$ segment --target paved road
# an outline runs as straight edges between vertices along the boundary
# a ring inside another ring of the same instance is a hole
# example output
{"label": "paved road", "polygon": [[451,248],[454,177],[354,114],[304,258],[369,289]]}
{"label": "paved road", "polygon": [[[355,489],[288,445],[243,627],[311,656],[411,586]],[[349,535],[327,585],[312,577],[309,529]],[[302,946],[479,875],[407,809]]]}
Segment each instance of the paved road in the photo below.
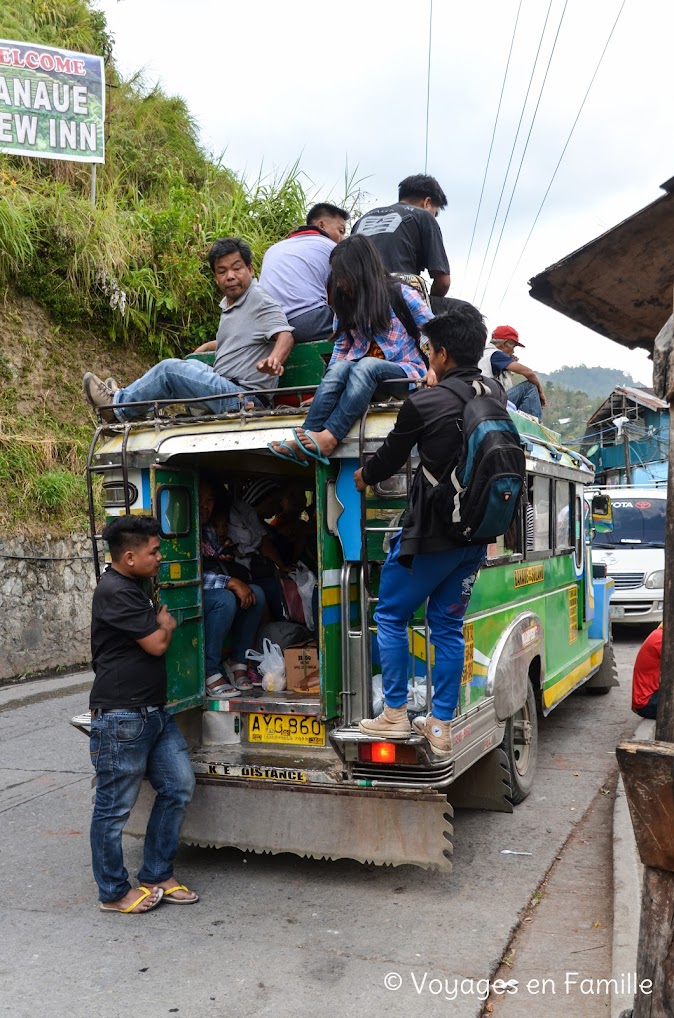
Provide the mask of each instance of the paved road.
{"label": "paved road", "polygon": [[[385,869],[280,856],[255,856],[232,850],[182,849],[177,874],[202,893],[201,904],[183,909],[164,907],[146,916],[100,915],[90,872],[87,830],[91,797],[91,775],[86,739],[66,722],[86,705],[82,674],[69,681],[79,692],[63,690],[64,682],[0,690],[0,828],[1,896],[0,1011],[17,1018],[60,1018],[177,1015],[181,1018],[260,1015],[302,1017],[324,1012],[357,1016],[383,1010],[390,1016],[445,1015],[472,1018],[480,1014],[482,982],[494,973],[521,913],[596,794],[615,772],[614,746],[636,726],[629,709],[629,677],[639,638],[618,639],[617,654],[622,686],[604,697],[571,696],[541,726],[538,774],[532,795],[511,815],[459,811],[455,817],[454,872],[443,877],[409,867]],[[139,844],[129,841],[126,851],[130,871],[139,864]],[[385,989],[385,976],[398,973],[400,988]],[[610,881],[610,873],[598,866],[597,879]],[[504,848],[531,855],[502,855]]]}

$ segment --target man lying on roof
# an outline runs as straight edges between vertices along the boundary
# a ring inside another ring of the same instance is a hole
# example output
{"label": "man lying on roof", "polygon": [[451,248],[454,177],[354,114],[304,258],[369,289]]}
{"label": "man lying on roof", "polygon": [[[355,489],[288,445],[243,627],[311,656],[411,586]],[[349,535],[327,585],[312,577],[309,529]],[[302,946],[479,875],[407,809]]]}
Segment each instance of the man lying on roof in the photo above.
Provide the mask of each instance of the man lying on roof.
{"label": "man lying on roof", "polygon": [[227,238],[215,241],[207,256],[217,285],[223,296],[220,306],[222,312],[216,339],[199,346],[194,352],[216,351],[214,368],[196,360],[168,359],[160,362],[127,387],[119,388],[112,378],[104,382],[90,371],[84,375],[83,386],[86,398],[94,408],[102,408],[100,417],[108,423],[146,416],[148,406],[124,406],[131,403],[150,403],[156,400],[180,400],[208,396],[207,410],[216,413],[239,408],[241,391],[275,389],[293,345],[292,329],[279,305],[262,289],[254,278],[251,248],[239,238]]}

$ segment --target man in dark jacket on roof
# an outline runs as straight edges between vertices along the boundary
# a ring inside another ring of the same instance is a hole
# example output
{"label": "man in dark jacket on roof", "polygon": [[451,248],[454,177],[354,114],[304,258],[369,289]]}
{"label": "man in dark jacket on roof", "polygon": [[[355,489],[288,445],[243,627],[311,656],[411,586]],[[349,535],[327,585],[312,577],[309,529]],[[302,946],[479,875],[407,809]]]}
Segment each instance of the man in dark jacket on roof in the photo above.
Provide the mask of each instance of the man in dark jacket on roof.
{"label": "man in dark jacket on roof", "polygon": [[[469,303],[455,300],[446,312],[427,323],[422,330],[429,342],[430,367],[435,371],[439,384],[415,391],[401,407],[395,426],[375,455],[354,475],[358,491],[391,476],[401,468],[417,444],[421,464],[416,473],[402,530],[392,537],[388,556],[383,567],[375,618],[382,671],[385,709],[378,717],[361,721],[359,728],[365,734],[386,739],[406,738],[412,735],[407,710],[409,648],[408,625],[415,611],[428,599],[427,613],[435,655],[432,711],[427,717],[415,719],[414,729],[428,740],[431,750],[442,757],[451,753],[451,720],[457,706],[464,661],[463,619],[477,573],[486,554],[486,544],[461,545],[446,534],[446,527],[428,502],[432,488],[422,468],[440,480],[448,476],[457,464],[462,450],[462,419],[465,402],[451,386],[453,378],[469,384],[481,377],[477,364],[485,345],[486,331],[481,313]],[[495,380],[483,380],[505,406],[505,392]]]}
{"label": "man in dark jacket on roof", "polygon": [[435,177],[423,174],[406,177],[399,185],[398,203],[372,209],[354,224],[352,233],[366,236],[376,247],[387,270],[392,273],[418,275],[426,269],[432,278],[431,296],[444,296],[450,287],[450,269],[441,231],[436,216],[448,205],[446,196]]}

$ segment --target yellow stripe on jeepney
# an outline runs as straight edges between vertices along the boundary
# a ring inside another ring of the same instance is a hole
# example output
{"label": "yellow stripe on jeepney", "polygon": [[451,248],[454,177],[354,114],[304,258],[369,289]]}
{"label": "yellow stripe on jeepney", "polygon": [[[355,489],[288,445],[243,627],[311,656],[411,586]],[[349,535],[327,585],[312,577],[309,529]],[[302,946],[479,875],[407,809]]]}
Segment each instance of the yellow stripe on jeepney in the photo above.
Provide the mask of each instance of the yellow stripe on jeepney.
{"label": "yellow stripe on jeepney", "polygon": [[543,691],[543,701],[545,708],[550,707],[561,699],[581,682],[589,673],[598,668],[602,661],[604,651],[602,647],[593,653],[590,657],[570,671],[562,679]]}

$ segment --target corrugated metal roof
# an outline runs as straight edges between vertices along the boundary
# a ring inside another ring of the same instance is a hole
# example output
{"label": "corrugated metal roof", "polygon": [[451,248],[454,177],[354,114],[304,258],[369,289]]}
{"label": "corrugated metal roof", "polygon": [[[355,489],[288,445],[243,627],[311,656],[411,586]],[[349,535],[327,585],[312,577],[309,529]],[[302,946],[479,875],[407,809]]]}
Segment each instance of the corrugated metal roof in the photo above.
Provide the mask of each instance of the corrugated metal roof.
{"label": "corrugated metal roof", "polygon": [[652,352],[654,339],[672,312],[672,283],[674,277],[674,183],[673,177],[661,186],[667,192],[654,202],[616,226],[533,277],[529,282],[531,296],[583,325],[629,348],[640,347]]}
{"label": "corrugated metal roof", "polygon": [[609,410],[612,397],[616,394],[623,396],[635,403],[656,411],[660,410],[669,411],[669,404],[659,398],[650,390],[642,388],[625,386],[616,386],[607,398],[588,420],[587,427],[594,423],[605,419]]}

